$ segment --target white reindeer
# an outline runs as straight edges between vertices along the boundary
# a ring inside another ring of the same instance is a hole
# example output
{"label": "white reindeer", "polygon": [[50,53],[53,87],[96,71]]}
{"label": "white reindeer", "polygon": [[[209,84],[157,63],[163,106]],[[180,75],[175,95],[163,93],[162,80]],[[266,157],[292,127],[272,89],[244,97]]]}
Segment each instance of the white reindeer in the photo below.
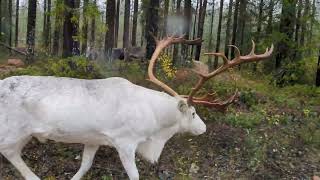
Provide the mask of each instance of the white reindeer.
{"label": "white reindeer", "polygon": [[40,180],[37,176],[30,170],[21,158],[21,150],[33,136],[42,142],[48,139],[66,143],[80,143],[85,145],[80,169],[71,180],[80,180],[90,168],[97,150],[102,145],[112,146],[118,151],[121,161],[130,179],[139,180],[139,174],[135,162],[135,152],[139,153],[146,159],[152,163],[157,162],[166,142],[176,133],[189,132],[195,135],[200,135],[206,131],[206,126],[197,114],[192,104],[201,104],[219,109],[223,109],[235,99],[235,94],[225,102],[212,101],[211,96],[200,98],[193,97],[206,80],[242,62],[255,61],[269,57],[273,48],[262,55],[251,54],[246,56],[238,56],[231,62],[221,54],[213,53],[224,58],[224,64],[218,69],[210,73],[197,71],[201,78],[189,96],[181,96],[169,87],[153,76],[153,67],[162,50],[172,44],[179,43],[192,44],[199,40],[189,41],[179,37],[169,37],[158,42],[150,63],[148,71],[150,80],[161,87],[171,95],[142,87],[134,84],[124,79],[116,77],[99,80],[84,80],[68,78],[29,76],[11,77],[0,81],[0,153],[10,161],[19,171],[26,180]]}

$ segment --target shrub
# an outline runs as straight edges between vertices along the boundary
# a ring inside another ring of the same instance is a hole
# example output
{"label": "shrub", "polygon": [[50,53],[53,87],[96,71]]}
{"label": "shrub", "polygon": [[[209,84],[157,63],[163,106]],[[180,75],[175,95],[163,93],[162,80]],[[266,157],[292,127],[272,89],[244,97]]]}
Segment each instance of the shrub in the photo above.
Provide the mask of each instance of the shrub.
{"label": "shrub", "polygon": [[16,70],[0,76],[1,79],[12,76],[28,75],[39,76],[49,76],[68,77],[84,79],[96,79],[103,78],[101,71],[95,63],[90,61],[83,57],[71,57],[64,59],[51,59],[47,61],[40,61],[23,69],[18,69]]}
{"label": "shrub", "polygon": [[285,66],[281,69],[273,76],[272,81],[274,85],[281,87],[289,85],[293,85],[296,84],[301,83],[303,77],[305,73],[305,65],[304,61],[300,61],[296,63],[290,63]]}
{"label": "shrub", "polygon": [[245,104],[249,107],[258,103],[258,98],[257,100],[256,92],[253,90],[248,90],[244,91],[241,91],[239,99],[240,101],[241,102]]}
{"label": "shrub", "polygon": [[45,67],[47,71],[48,75],[63,77],[69,77],[85,79],[98,79],[103,77],[99,69],[93,62],[89,61],[84,57],[79,56],[81,57],[71,57],[66,59],[54,60],[49,60],[46,66]]}

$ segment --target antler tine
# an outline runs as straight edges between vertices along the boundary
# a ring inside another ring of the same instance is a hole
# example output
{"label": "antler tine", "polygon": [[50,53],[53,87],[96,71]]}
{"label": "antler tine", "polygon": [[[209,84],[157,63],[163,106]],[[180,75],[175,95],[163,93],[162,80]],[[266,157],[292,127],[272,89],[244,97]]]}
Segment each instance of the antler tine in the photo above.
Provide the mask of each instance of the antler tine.
{"label": "antler tine", "polygon": [[235,49],[236,53],[235,57],[232,61],[240,58],[241,54],[239,48],[237,46],[233,45],[228,45],[229,47],[233,47]]}
{"label": "antler tine", "polygon": [[255,55],[255,43],[252,39],[252,49],[250,53],[248,54],[251,55]]}
{"label": "antler tine", "polygon": [[162,40],[158,41],[154,35],[152,33],[152,37],[156,39],[155,40],[157,44],[156,48],[153,53],[148,67],[148,71],[149,81],[150,81],[164,89],[167,92],[171,95],[174,96],[178,96],[180,95],[167,85],[156,78],[153,71],[154,69],[155,64],[163,49],[164,49],[170,45],[173,44],[181,43],[186,44],[195,44],[200,43],[202,42],[197,39],[195,40],[185,40],[182,35],[179,37],[169,36]]}
{"label": "antler tine", "polygon": [[217,53],[211,52],[213,53],[204,53],[204,55],[208,55],[221,57],[223,60],[224,64],[226,64],[230,61],[229,60],[225,55],[226,54],[221,53]]}
{"label": "antler tine", "polygon": [[197,71],[193,71],[199,75],[199,80],[195,87],[193,88],[188,97],[188,104],[200,104],[213,107],[224,107],[229,104],[233,102],[237,94],[237,92],[226,101],[225,101],[221,103],[217,100],[213,102],[205,101],[200,101],[199,98],[193,98],[196,94],[201,88],[206,81],[215,76],[233,67],[242,63],[249,62],[257,61],[265,59],[271,56],[272,53],[274,48],[273,43],[271,47],[271,48],[267,50],[264,54],[260,54],[256,55],[254,51],[255,51],[255,44],[253,40],[252,42],[252,46],[253,46],[250,53],[249,54],[245,56],[241,56],[239,48],[233,45],[228,45],[235,48],[236,54],[235,58],[231,60],[228,59],[224,54],[220,53],[206,53],[206,55],[212,55],[222,57],[224,61],[224,64],[219,67],[220,68],[214,70],[213,72],[207,73],[205,74]]}

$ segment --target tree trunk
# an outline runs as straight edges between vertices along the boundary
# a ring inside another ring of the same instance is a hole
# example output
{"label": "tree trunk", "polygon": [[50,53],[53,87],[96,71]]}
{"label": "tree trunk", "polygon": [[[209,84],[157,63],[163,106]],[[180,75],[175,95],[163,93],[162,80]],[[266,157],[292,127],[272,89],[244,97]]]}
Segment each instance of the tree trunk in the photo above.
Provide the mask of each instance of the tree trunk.
{"label": "tree trunk", "polygon": [[64,13],[62,9],[63,5],[63,0],[56,0],[55,6],[56,4],[55,11],[55,21],[54,32],[53,43],[52,52],[54,55],[58,55],[59,54],[60,44],[60,34],[62,27],[62,23],[63,15]]}
{"label": "tree trunk", "polygon": [[15,47],[18,47],[19,35],[19,0],[16,0],[16,10],[15,25]]}
{"label": "tree trunk", "polygon": [[[237,33],[238,25],[238,17],[239,5],[240,1],[238,0],[236,0],[235,5],[234,15],[233,20],[233,26],[232,37],[231,44],[233,45],[237,45],[235,44],[236,42]],[[232,49],[231,52],[231,59],[233,59],[235,57],[234,52],[235,54],[234,49]]]}
{"label": "tree trunk", "polygon": [[304,20],[302,21],[301,34],[300,44],[302,47],[305,46],[305,35],[307,31],[307,29],[309,18],[310,14],[309,16],[310,6],[310,2],[309,0],[305,0],[305,7],[303,17]]}
{"label": "tree trunk", "polygon": [[123,38],[123,47],[126,48],[129,46],[129,40],[130,24],[130,0],[125,0],[125,6],[124,17],[124,21]]}
{"label": "tree trunk", "polygon": [[132,31],[132,46],[136,46],[137,44],[136,40],[137,38],[136,39],[137,33],[137,26],[138,14],[139,2],[138,0],[134,0],[134,11],[133,16]]}
{"label": "tree trunk", "polygon": [[12,18],[12,0],[8,0],[8,6],[9,6],[8,10],[9,10],[8,12],[9,14],[8,13],[9,17],[8,15],[9,21],[9,46],[12,47],[12,33],[13,35],[12,30],[13,25]]}
{"label": "tree trunk", "polygon": [[50,44],[51,34],[51,18],[50,20],[51,13],[51,0],[45,0],[44,7],[44,16],[43,37],[43,46],[46,52],[50,52],[50,47],[49,49],[51,42]]}
{"label": "tree trunk", "polygon": [[[212,51],[213,47],[213,30],[214,14],[215,3],[213,0],[212,7],[211,15],[210,26],[210,31],[209,38],[208,51]],[[212,56],[208,56],[208,64],[210,69],[212,69]]]}
{"label": "tree trunk", "polygon": [[[193,32],[192,39],[195,39],[196,33],[196,31],[197,17],[199,5],[199,0],[197,0],[195,13],[194,17]],[[192,46],[191,51],[191,58],[193,56],[194,48],[194,46]]]}
{"label": "tree trunk", "polygon": [[106,25],[108,30],[107,30],[105,38],[105,53],[110,57],[112,51],[111,51],[114,46],[115,22],[115,18],[114,18],[116,14],[115,12],[116,8],[116,4],[115,0],[109,0],[107,1],[106,16]]}
{"label": "tree trunk", "polygon": [[43,41],[42,39],[42,45],[44,48],[45,50],[46,43],[45,43],[47,36],[46,31],[47,27],[46,22],[47,24],[47,0],[44,0],[43,9],[44,13],[43,11],[43,22],[42,37]]}
{"label": "tree trunk", "polygon": [[[184,3],[184,16],[186,24],[185,35],[185,39],[189,39],[190,35],[190,31],[192,24],[192,4],[191,0],[185,0]],[[183,59],[187,59],[188,58],[189,50],[189,46],[187,45],[182,45],[182,57]]]}
{"label": "tree trunk", "polygon": [[[259,5],[258,19],[257,28],[257,32],[255,38],[256,43],[258,43],[259,45],[260,40],[262,27],[263,15],[263,8],[264,4],[263,0],[260,0]],[[257,71],[257,66],[258,62],[254,62],[252,65],[253,69],[252,69],[254,72]]]}
{"label": "tree trunk", "polygon": [[296,0],[283,0],[282,10],[280,20],[280,27],[279,32],[287,36],[286,37],[278,43],[278,53],[276,57],[276,62],[275,66],[276,68],[280,68],[283,60],[290,59],[291,56],[292,58],[293,52],[291,48],[290,49],[290,44],[292,44],[294,30],[295,20],[295,16]]}
{"label": "tree trunk", "polygon": [[36,18],[37,0],[29,0],[28,3],[28,14],[27,31],[27,38],[26,36],[27,43],[26,41],[27,47],[27,57],[26,59],[28,63],[32,62],[33,60],[35,44],[35,36],[36,22]]}
{"label": "tree trunk", "polygon": [[[219,19],[217,32],[216,47],[215,51],[218,52],[220,51],[220,45],[221,29],[222,23],[223,9],[223,5],[224,1],[222,0],[220,0],[219,16]],[[214,68],[215,70],[218,66],[218,56],[216,56],[214,62]]]}
{"label": "tree trunk", "polygon": [[312,42],[313,32],[313,27],[315,23],[316,9],[316,2],[317,1],[313,0],[312,7],[311,19],[310,26],[310,32],[308,38],[308,42]]}
{"label": "tree trunk", "polygon": [[[91,31],[90,46],[92,48],[94,48],[95,42],[95,36],[96,22],[96,17],[92,17],[91,22]],[[93,3],[94,6],[96,6],[96,0],[94,0]]]}
{"label": "tree trunk", "polygon": [[[178,61],[176,60],[180,60],[179,52],[180,44],[174,44],[173,55],[173,62],[174,66]],[[179,17],[181,16],[181,0],[177,0],[176,11],[176,16]],[[179,34],[181,33],[180,31]]]}
{"label": "tree trunk", "polygon": [[228,59],[229,56],[229,49],[230,49],[228,45],[230,45],[230,30],[231,18],[232,14],[233,0],[231,0],[229,1],[228,10],[227,18],[226,31],[225,46],[225,54]]}
{"label": "tree trunk", "polygon": [[298,0],[298,9],[296,21],[295,34],[295,42],[297,45],[297,49],[299,46],[299,35],[301,23],[301,14],[303,5],[302,0]]}
{"label": "tree trunk", "polygon": [[163,28],[162,37],[165,37],[167,34],[167,26],[168,18],[169,8],[169,4],[170,0],[164,0],[164,15]]}
{"label": "tree trunk", "polygon": [[120,10],[120,2],[122,1],[118,0],[117,1],[116,9],[115,24],[115,32],[114,43],[114,47],[117,47],[118,45],[118,40],[119,30],[119,26]]}
{"label": "tree trunk", "polygon": [[269,36],[272,32],[273,30],[273,16],[274,4],[274,0],[270,0],[268,10],[268,18],[266,30],[266,32]]}
{"label": "tree trunk", "polygon": [[320,85],[320,51],[319,49],[318,61],[317,66],[316,81],[316,87],[319,87]]}
{"label": "tree trunk", "polygon": [[2,0],[0,0],[0,43],[2,40]]}
{"label": "tree trunk", "polygon": [[81,50],[82,54],[84,54],[86,52],[88,39],[88,21],[87,14],[88,14],[87,12],[89,0],[84,0],[83,5],[83,17],[82,34],[82,41],[83,39]]}
{"label": "tree trunk", "polygon": [[158,12],[159,8],[159,0],[153,0],[148,2],[147,11],[146,18],[147,16],[146,22],[145,35],[147,43],[146,46],[146,57],[147,59],[151,59],[151,57],[155,49],[156,45],[156,43],[154,39],[151,34],[152,34],[156,37],[157,37],[158,29],[159,16]]}
{"label": "tree trunk", "polygon": [[65,12],[65,16],[63,30],[63,57],[69,57],[73,55],[78,55],[80,54],[79,49],[79,41],[73,38],[77,36],[78,36],[78,30],[79,26],[78,21],[75,22],[71,19],[75,17],[79,20],[79,15],[77,11],[79,7],[79,2],[76,1],[78,0],[64,0],[65,7],[67,8]]}
{"label": "tree trunk", "polygon": [[244,39],[245,25],[247,20],[248,22],[248,19],[246,11],[247,4],[247,0],[240,0],[239,15],[239,20],[238,24],[239,26],[237,32],[238,35],[239,33],[239,40],[238,38],[239,43],[237,43],[240,47],[240,51],[243,52],[244,52],[245,47],[244,43]]}
{"label": "tree trunk", "polygon": [[[202,39],[203,34],[203,30],[204,24],[206,13],[207,0],[204,0],[202,5],[200,7],[199,16],[198,31],[198,35],[197,37],[201,39]],[[195,60],[198,61],[199,61],[200,57],[201,49],[201,44],[199,45],[197,45],[196,48]]]}

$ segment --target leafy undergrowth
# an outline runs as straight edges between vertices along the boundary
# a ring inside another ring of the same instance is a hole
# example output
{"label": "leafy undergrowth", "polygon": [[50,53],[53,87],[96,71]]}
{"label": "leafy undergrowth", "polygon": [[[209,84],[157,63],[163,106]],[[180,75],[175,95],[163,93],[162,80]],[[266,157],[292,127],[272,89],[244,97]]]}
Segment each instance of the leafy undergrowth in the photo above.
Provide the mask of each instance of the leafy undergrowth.
{"label": "leafy undergrowth", "polygon": [[[229,76],[223,75],[217,79],[206,84],[205,89],[209,92],[213,87],[219,96],[224,97],[232,94],[237,87],[240,96],[237,102],[229,108],[225,114],[201,107],[197,107],[198,113],[207,123],[207,132],[201,136],[177,135],[168,142],[158,163],[153,165],[139,158],[136,160],[142,179],[262,179],[309,179],[315,175],[320,176],[320,89],[311,86],[301,85],[289,86],[281,88],[274,87],[264,78],[256,79],[249,76],[244,77],[236,73],[237,83],[233,83]],[[77,172],[81,162],[82,145],[73,145],[50,142],[42,144],[34,140],[23,150],[23,157],[41,179],[52,180],[56,179],[60,180],[69,179]],[[102,147],[98,152],[93,166],[84,179],[99,179],[103,180],[116,179],[126,179],[127,177],[115,150],[107,147]],[[159,89],[145,79],[144,72],[138,64],[132,64],[117,72],[109,72],[109,67],[102,68],[98,74],[105,76],[123,76],[137,84],[152,88]],[[192,77],[185,79],[170,79],[162,77],[182,94],[186,94],[196,78]],[[3,158],[3,169],[0,174],[4,179],[12,180],[21,179],[19,173]],[[205,93],[204,89],[199,93]]]}

